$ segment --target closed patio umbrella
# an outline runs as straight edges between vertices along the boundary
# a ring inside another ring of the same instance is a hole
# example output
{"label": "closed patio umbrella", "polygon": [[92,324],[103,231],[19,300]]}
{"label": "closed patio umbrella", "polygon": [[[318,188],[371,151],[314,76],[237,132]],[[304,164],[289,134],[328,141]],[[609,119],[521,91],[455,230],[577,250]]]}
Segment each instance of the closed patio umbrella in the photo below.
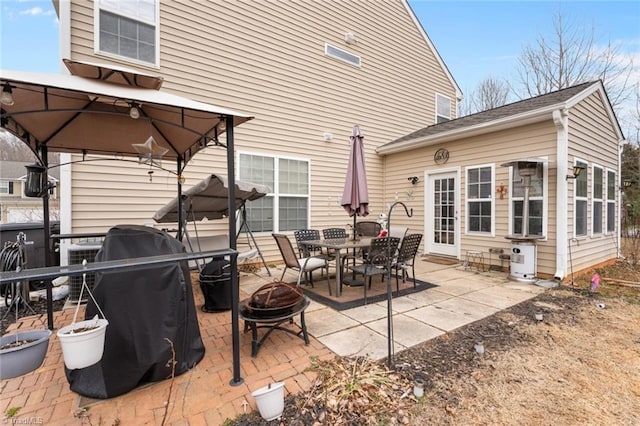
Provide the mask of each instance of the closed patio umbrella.
{"label": "closed patio umbrella", "polygon": [[351,138],[351,148],[344,189],[341,204],[348,214],[354,218],[354,231],[356,224],[356,216],[363,217],[369,215],[369,201],[368,190],[364,157],[364,137],[357,125],[353,127]]}

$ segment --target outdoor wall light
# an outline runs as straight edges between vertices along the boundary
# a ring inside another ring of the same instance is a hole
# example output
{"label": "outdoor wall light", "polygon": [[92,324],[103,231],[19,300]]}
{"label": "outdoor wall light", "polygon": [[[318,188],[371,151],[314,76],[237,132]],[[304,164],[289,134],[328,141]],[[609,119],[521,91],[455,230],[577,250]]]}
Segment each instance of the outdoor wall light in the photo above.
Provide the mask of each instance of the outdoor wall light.
{"label": "outdoor wall light", "polygon": [[323,135],[323,140],[326,142],[331,142],[333,138],[333,134],[329,132],[324,132]]}
{"label": "outdoor wall light", "polygon": [[566,180],[571,179],[577,179],[581,173],[585,168],[585,167],[578,165],[574,165],[573,168],[573,173],[572,175],[568,175],[566,176]]}
{"label": "outdoor wall light", "polygon": [[5,83],[2,90],[2,94],[0,96],[0,103],[10,106],[14,104],[14,99],[12,93],[12,88],[8,82],[6,83]]}
{"label": "outdoor wall light", "polygon": [[411,176],[413,177],[409,177],[408,180],[411,181],[412,185],[416,185],[419,181],[419,177],[417,176]]}
{"label": "outdoor wall light", "polygon": [[136,119],[140,118],[140,111],[137,104],[136,103],[132,103],[129,112],[129,114],[132,119]]}
{"label": "outdoor wall light", "polygon": [[348,44],[355,44],[357,41],[356,35],[352,32],[346,32],[345,35],[345,42]]}

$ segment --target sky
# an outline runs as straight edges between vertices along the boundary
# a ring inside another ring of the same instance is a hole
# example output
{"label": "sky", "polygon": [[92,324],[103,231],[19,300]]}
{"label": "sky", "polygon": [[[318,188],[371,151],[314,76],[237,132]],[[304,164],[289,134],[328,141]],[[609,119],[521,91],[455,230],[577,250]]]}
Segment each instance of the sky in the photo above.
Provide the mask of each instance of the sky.
{"label": "sky", "polygon": [[[490,76],[512,79],[516,77],[517,57],[525,46],[533,45],[540,36],[550,38],[553,34],[553,15],[560,13],[571,25],[589,32],[593,31],[596,46],[605,46],[609,43],[616,45],[623,61],[634,56],[635,69],[634,80],[640,82],[640,0],[610,1],[579,1],[571,0],[505,1],[409,0],[410,5],[463,93],[470,94],[482,80]],[[0,68],[40,72],[59,72],[61,64],[58,58],[58,26],[51,0],[0,0]]]}

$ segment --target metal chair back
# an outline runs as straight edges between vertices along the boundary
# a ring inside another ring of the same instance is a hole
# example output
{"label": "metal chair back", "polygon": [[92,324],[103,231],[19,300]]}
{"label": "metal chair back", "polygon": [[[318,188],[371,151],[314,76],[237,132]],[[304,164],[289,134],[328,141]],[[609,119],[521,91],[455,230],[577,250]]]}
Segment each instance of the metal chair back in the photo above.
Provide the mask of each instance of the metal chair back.
{"label": "metal chair back", "polygon": [[316,250],[312,247],[301,243],[304,241],[315,240],[320,240],[320,231],[313,229],[303,229],[301,230],[294,231],[294,234],[297,245],[298,252],[300,258],[308,257],[316,254]]}
{"label": "metal chair back", "polygon": [[332,239],[347,238],[347,234],[345,229],[343,228],[328,228],[322,230],[324,239]]}

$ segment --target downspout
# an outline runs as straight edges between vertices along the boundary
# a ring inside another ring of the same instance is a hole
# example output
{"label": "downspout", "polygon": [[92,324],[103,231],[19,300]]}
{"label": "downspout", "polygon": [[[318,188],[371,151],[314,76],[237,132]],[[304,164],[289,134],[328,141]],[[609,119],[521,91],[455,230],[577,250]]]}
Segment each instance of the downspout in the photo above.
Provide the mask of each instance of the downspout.
{"label": "downspout", "polygon": [[618,164],[617,171],[616,192],[618,207],[618,214],[616,219],[617,223],[617,245],[616,243],[617,252],[616,256],[619,260],[622,256],[621,245],[621,238],[622,234],[621,229],[621,220],[624,206],[623,205],[623,197],[622,172],[622,155],[624,147],[626,140],[622,137],[618,142]]}
{"label": "downspout", "polygon": [[568,246],[567,242],[568,230],[568,183],[566,177],[566,169],[568,162],[568,118],[569,112],[565,109],[553,110],[552,116],[557,132],[557,165],[556,188],[556,271],[554,275],[556,279],[562,280],[566,274],[568,254]]}

